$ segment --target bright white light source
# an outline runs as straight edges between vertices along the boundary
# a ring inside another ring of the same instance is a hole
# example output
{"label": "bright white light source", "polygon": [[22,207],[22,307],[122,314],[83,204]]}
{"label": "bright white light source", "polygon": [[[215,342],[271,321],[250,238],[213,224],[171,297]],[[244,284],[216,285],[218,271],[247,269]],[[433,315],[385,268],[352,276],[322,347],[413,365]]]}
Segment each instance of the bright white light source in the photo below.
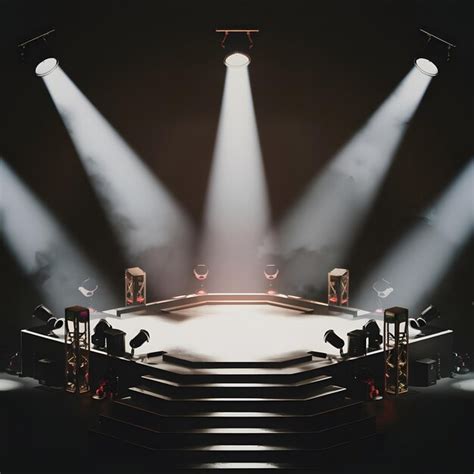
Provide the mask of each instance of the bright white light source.
{"label": "bright white light source", "polygon": [[296,263],[287,266],[285,272],[287,279],[297,285],[313,284],[317,287],[325,283],[326,273],[329,269],[343,265],[346,253],[367,215],[389,168],[412,117],[416,110],[431,80],[427,75],[419,74],[414,66],[404,79],[367,122],[338,153],[320,174],[312,181],[301,199],[285,217],[279,228],[281,250],[284,256]]}
{"label": "bright white light source", "polygon": [[222,291],[253,291],[263,284],[262,272],[264,265],[258,262],[258,251],[268,227],[270,215],[266,184],[249,77],[248,68],[227,68],[223,98],[206,201],[204,234],[201,250],[201,258],[209,267],[211,283],[220,282]]}
{"label": "bright white light source", "polygon": [[189,219],[174,198],[134,151],[82,93],[60,67],[54,73],[43,78],[47,88],[68,131],[72,141],[85,169],[128,258],[135,265],[143,265],[160,269],[161,274],[166,276],[157,281],[157,289],[168,294],[182,291],[182,279],[188,275],[192,267],[189,256],[192,229]]}
{"label": "bright white light source", "polygon": [[232,54],[231,54],[225,58],[224,62],[227,67],[240,67],[247,66],[250,62],[250,57],[244,54],[240,53],[234,53]]}
{"label": "bright white light source", "polygon": [[474,160],[469,165],[426,213],[427,219],[420,223],[397,244],[366,279],[356,299],[361,303],[362,307],[369,309],[371,300],[370,293],[371,282],[379,275],[386,275],[393,284],[394,290],[393,295],[396,299],[398,305],[409,308],[412,315],[416,313],[427,301],[431,293],[436,287],[453,261],[474,232],[474,206],[472,196],[474,181]]}
{"label": "bright white light source", "polygon": [[42,61],[36,66],[35,71],[36,75],[40,77],[41,77],[45,76],[49,74],[58,67],[58,60],[55,58],[51,57]]}
{"label": "bright white light source", "polygon": [[432,62],[429,60],[425,58],[417,58],[415,62],[416,67],[424,74],[429,75],[427,76],[433,77],[437,75],[438,73],[438,69],[436,65]]}

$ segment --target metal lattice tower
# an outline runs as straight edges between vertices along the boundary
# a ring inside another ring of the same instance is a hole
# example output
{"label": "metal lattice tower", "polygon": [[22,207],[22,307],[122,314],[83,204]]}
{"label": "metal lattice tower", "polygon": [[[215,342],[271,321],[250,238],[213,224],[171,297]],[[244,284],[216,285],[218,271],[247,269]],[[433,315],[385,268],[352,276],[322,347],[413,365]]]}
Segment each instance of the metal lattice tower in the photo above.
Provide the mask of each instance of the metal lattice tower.
{"label": "metal lattice tower", "polygon": [[340,268],[335,268],[328,273],[328,304],[343,306],[348,306],[349,302],[349,270]]}
{"label": "metal lattice tower", "polygon": [[141,268],[137,267],[134,267],[126,269],[125,274],[125,305],[127,306],[131,305],[144,304],[146,303],[146,274]]}
{"label": "metal lattice tower", "polygon": [[73,306],[65,309],[65,387],[66,391],[73,393],[83,393],[90,390],[89,381],[89,363],[90,341],[90,320],[89,309],[81,306]]}
{"label": "metal lattice tower", "polygon": [[385,384],[385,394],[398,395],[408,392],[408,309],[399,307],[393,307],[385,310],[384,315],[384,350],[385,372],[384,376]]}

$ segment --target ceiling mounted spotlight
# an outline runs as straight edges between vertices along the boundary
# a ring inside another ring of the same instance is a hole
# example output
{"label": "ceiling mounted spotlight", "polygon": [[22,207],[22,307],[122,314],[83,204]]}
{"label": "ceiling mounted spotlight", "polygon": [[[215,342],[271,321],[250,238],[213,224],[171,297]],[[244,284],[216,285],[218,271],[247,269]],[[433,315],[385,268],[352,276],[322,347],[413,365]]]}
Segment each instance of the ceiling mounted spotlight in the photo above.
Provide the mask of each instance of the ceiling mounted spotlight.
{"label": "ceiling mounted spotlight", "polygon": [[222,48],[229,50],[224,59],[224,64],[228,67],[244,67],[250,65],[250,60],[249,50],[253,48],[254,44],[252,37],[252,33],[258,33],[259,29],[216,29],[216,33],[223,33],[224,35],[220,43]]}
{"label": "ceiling mounted spotlight", "polygon": [[56,30],[52,29],[40,35],[19,44],[18,45],[20,56],[22,60],[31,64],[35,69],[35,74],[40,77],[48,75],[58,67],[59,63],[57,59],[52,53],[50,43],[50,37]]}
{"label": "ceiling mounted spotlight", "polygon": [[415,58],[415,66],[424,74],[433,77],[438,74],[439,68],[445,58],[445,62],[449,61],[451,57],[451,49],[456,47],[455,45],[423,29],[418,30],[427,36],[426,42],[422,52]]}

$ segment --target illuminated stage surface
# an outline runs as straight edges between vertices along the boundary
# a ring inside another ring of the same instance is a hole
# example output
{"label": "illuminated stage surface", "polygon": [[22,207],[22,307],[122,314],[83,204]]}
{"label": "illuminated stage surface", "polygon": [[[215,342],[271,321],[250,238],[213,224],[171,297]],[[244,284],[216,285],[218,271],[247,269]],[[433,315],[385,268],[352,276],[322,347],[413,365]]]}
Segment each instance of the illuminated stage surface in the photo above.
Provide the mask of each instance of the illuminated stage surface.
{"label": "illuminated stage surface", "polygon": [[[337,356],[339,351],[323,340],[324,333],[332,328],[347,343],[347,332],[361,328],[369,319],[375,319],[383,332],[383,315],[357,309],[357,316],[341,312],[331,311],[326,304],[284,295],[248,294],[211,294],[207,295],[189,295],[147,305],[146,309],[139,308],[117,317],[120,309],[91,314],[91,327],[100,318],[104,318],[115,328],[123,330],[126,334],[126,345],[142,328],[150,332],[150,342],[137,349],[136,356],[161,351],[190,360],[211,361],[269,361],[286,359],[313,351],[324,352]],[[162,302],[173,308],[163,310]],[[134,308],[125,308],[129,311]]]}
{"label": "illuminated stage surface", "polygon": [[[117,309],[91,315],[94,321],[98,318],[105,317],[112,326],[126,332],[126,344],[141,328],[150,331],[150,342],[137,349],[136,356],[157,351],[165,351],[176,356],[185,356],[189,359],[219,361],[269,361],[283,359],[313,351],[327,352],[337,354],[337,350],[323,341],[323,336],[326,330],[333,329],[344,338],[347,331],[361,328],[364,323],[373,317],[381,317],[369,313],[365,316],[355,318],[348,314],[329,314],[326,305],[322,305],[310,313],[300,309],[278,306],[272,303],[248,302],[243,300],[245,294],[233,295],[243,301],[232,301],[232,295],[223,295],[229,302],[222,303],[212,302],[208,304],[198,301],[195,306],[173,309],[164,313],[157,307],[116,316]],[[175,299],[182,303],[195,295]],[[265,294],[261,294],[262,301],[269,297]],[[207,298],[205,294],[197,298]]]}

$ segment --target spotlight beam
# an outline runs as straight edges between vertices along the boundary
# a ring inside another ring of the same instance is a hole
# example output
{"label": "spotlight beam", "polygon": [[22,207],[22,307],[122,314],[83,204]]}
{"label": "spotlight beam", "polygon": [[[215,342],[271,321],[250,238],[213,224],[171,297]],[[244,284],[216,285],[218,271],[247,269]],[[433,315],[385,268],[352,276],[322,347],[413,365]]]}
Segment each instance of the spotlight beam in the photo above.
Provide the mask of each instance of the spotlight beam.
{"label": "spotlight beam", "polygon": [[472,197],[472,192],[474,180],[474,159],[466,168],[426,213],[430,224],[419,224],[401,240],[365,279],[357,296],[357,300],[361,302],[362,307],[369,307],[372,282],[376,280],[379,275],[386,277],[393,283],[395,296],[400,304],[411,309],[416,312],[418,307],[424,304],[429,295],[438,284],[454,259],[474,232],[474,209]]}
{"label": "spotlight beam", "polygon": [[1,158],[0,163],[0,180],[2,184],[2,193],[4,197],[8,196],[8,200],[2,199],[1,211],[2,217],[2,232],[4,240],[24,272],[32,277],[38,272],[40,266],[45,264],[40,259],[47,260],[48,275],[36,284],[46,303],[58,314],[62,314],[64,307],[76,304],[80,295],[77,288],[79,282],[85,278],[93,276],[101,285],[94,302],[100,304],[102,308],[113,307],[114,298],[106,279],[101,273],[78,248],[71,237],[62,227],[51,213],[16,175],[6,162]]}
{"label": "spotlight beam", "polygon": [[[60,67],[53,73],[44,77],[43,80],[71,138],[73,144],[98,196],[130,262],[135,265],[143,260],[148,266],[152,265],[162,270],[167,276],[156,283],[160,291],[169,292],[181,289],[182,276],[191,266],[189,256],[192,228],[189,218],[165,187],[151,172],[132,149],[74,84]],[[149,262],[151,252],[153,261]]]}
{"label": "spotlight beam", "polygon": [[211,282],[221,282],[225,291],[255,291],[256,285],[263,285],[261,267],[258,262],[259,249],[268,227],[270,219],[270,210],[250,83],[248,69],[244,68],[227,68],[220,116],[205,206],[204,227],[201,245],[201,260],[209,266]]}
{"label": "spotlight beam", "polygon": [[[341,265],[344,261],[348,248],[362,226],[387,172],[408,126],[432,78],[422,74],[414,67],[356,135],[344,147],[325,168],[321,174],[313,180],[300,200],[287,214],[279,227],[281,251],[286,258],[290,258],[297,251],[320,252],[326,260],[323,266],[329,268]],[[315,285],[321,285],[325,274],[324,269],[313,266],[306,276]],[[298,279],[298,274],[305,273],[301,268],[295,269],[288,268],[287,273],[290,279]]]}

